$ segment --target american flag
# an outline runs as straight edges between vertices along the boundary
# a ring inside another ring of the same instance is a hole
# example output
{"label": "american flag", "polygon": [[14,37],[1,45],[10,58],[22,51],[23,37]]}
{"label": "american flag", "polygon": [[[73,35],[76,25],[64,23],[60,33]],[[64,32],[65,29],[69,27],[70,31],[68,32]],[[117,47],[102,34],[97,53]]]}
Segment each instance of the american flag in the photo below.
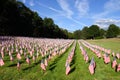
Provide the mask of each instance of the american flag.
{"label": "american flag", "polygon": [[69,62],[66,67],[66,75],[68,75],[70,71],[70,67]]}
{"label": "american flag", "polygon": [[116,53],[112,52],[112,56],[115,56],[115,54]]}
{"label": "american flag", "polygon": [[120,70],[120,62],[117,67],[117,72],[119,72]]}
{"label": "american flag", "polygon": [[110,59],[109,54],[105,53],[104,60],[104,61],[106,64],[110,62]]}
{"label": "american flag", "polygon": [[49,65],[48,64],[48,61],[46,57],[45,59],[45,66]]}
{"label": "american flag", "polygon": [[119,60],[120,58],[120,54],[118,52],[116,55]]}
{"label": "american flag", "polygon": [[10,55],[10,61],[13,61],[14,60],[12,55]]}
{"label": "american flag", "polygon": [[89,68],[90,74],[94,74],[96,65],[94,61],[94,59],[93,57],[90,63]]}
{"label": "american flag", "polygon": [[20,70],[20,62],[18,60],[17,65],[17,69]]}
{"label": "american flag", "polygon": [[21,57],[20,53],[17,53],[17,59],[20,60],[21,58]]}
{"label": "american flag", "polygon": [[30,64],[30,60],[28,56],[27,55],[26,61],[29,65]]}
{"label": "american flag", "polygon": [[112,68],[116,68],[117,64],[116,57],[114,57],[112,64]]}
{"label": "american flag", "polygon": [[32,58],[35,63],[36,60],[36,56],[34,55],[33,54]]}
{"label": "american flag", "polygon": [[43,58],[41,61],[40,67],[41,65],[41,67],[45,72],[46,69]]}
{"label": "american flag", "polygon": [[0,66],[3,66],[4,64],[4,62],[2,58],[0,56]]}

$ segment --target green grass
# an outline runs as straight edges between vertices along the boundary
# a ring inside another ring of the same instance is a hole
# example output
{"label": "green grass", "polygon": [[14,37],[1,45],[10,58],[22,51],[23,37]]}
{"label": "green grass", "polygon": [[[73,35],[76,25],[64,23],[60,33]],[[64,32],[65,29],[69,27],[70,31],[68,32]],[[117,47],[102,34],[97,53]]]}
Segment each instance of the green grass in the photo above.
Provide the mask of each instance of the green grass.
{"label": "green grass", "polygon": [[86,40],[89,42],[93,44],[95,44],[105,48],[110,49],[115,52],[120,52],[120,39],[118,38],[110,38],[112,39],[107,39],[93,40]]}
{"label": "green grass", "polygon": [[[107,64],[104,64],[104,62],[102,58],[100,59],[98,59],[96,55],[90,50],[83,46],[85,50],[86,50],[90,60],[93,56],[96,63],[96,65],[95,74],[93,75],[90,74],[88,69],[89,63],[85,63],[85,61],[83,59],[83,55],[81,53],[80,46],[77,41],[76,45],[75,52],[73,59],[71,63],[71,70],[69,75],[65,75],[65,63],[68,56],[68,55],[73,47],[73,44],[67,49],[65,53],[60,56],[57,56],[53,58],[53,59],[49,61],[49,64],[47,68],[47,71],[43,71],[40,66],[40,63],[41,57],[37,59],[37,60],[34,64],[32,61],[31,65],[26,64],[25,60],[23,58],[21,61],[21,70],[19,71],[17,70],[16,65],[16,59],[14,62],[10,62],[8,56],[5,57],[5,65],[1,67],[0,68],[0,80],[119,80],[120,78],[120,72],[115,72],[115,70],[111,68],[111,63]],[[112,49],[113,51],[117,51],[116,50],[120,52],[120,40],[118,39],[109,39],[105,40],[103,39],[101,40],[89,40],[90,43],[95,44],[96,44],[103,47]],[[111,60],[113,59],[111,56]],[[112,43],[113,45],[113,46],[111,45]],[[119,59],[118,62],[120,62]]]}

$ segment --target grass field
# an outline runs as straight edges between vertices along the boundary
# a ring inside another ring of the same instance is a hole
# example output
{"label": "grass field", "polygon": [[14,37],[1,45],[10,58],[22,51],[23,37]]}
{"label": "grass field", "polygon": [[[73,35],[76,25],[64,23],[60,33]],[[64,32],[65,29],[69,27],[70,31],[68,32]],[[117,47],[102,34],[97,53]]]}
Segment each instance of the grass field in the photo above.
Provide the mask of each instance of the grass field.
{"label": "grass field", "polygon": [[[80,46],[77,41],[75,51],[75,53],[72,61],[70,65],[71,65],[71,70],[69,75],[65,75],[65,63],[69,53],[70,53],[71,49],[72,49],[73,45],[72,45],[67,49],[65,53],[59,56],[54,57],[53,59],[49,61],[49,65],[47,66],[47,70],[45,71],[42,70],[40,66],[40,62],[41,58],[40,56],[35,63],[31,63],[30,65],[26,64],[24,59],[21,60],[22,66],[20,71],[18,71],[16,67],[16,63],[15,61],[13,62],[8,61],[8,57],[5,58],[5,65],[1,67],[0,68],[0,80],[120,80],[120,72],[115,72],[115,70],[111,68],[111,63],[107,64],[104,63],[103,58],[100,58],[100,59],[90,50],[84,46],[83,46],[85,50],[86,50],[90,60],[93,56],[96,63],[95,75],[91,75],[88,69],[89,63],[85,63],[85,61],[83,59],[83,55],[81,53]],[[101,46],[105,48],[108,48],[112,50],[112,51],[119,52],[120,54],[120,39],[104,39],[100,40],[87,40],[89,43],[94,44]],[[117,60],[118,63],[120,63],[120,60]],[[113,60],[113,57],[111,57],[111,60]]]}
{"label": "grass field", "polygon": [[110,38],[112,39],[107,39],[93,40],[86,40],[89,42],[93,44],[95,44],[105,48],[110,49],[115,52],[120,52],[120,38]]}

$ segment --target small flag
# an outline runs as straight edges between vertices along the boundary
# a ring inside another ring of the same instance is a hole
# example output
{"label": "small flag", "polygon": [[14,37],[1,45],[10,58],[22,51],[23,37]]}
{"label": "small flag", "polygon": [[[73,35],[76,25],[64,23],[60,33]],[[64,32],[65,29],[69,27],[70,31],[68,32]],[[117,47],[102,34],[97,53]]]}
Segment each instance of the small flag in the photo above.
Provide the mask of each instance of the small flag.
{"label": "small flag", "polygon": [[118,52],[116,55],[119,60],[120,58],[120,54]]}
{"label": "small flag", "polygon": [[21,57],[20,53],[17,53],[17,59],[20,60],[21,58]]}
{"label": "small flag", "polygon": [[96,65],[94,61],[94,58],[92,58],[92,59],[89,66],[89,70],[92,75],[94,74]]}
{"label": "small flag", "polygon": [[17,69],[20,70],[20,62],[18,60],[17,65]]}
{"label": "small flag", "polygon": [[12,55],[10,55],[10,61],[13,61],[14,60]]}
{"label": "small flag", "polygon": [[45,66],[49,65],[48,64],[47,58],[45,58]]}
{"label": "small flag", "polygon": [[117,72],[119,72],[120,70],[120,64],[118,64],[117,68]]}
{"label": "small flag", "polygon": [[116,53],[112,52],[112,56],[115,56],[115,54]]}
{"label": "small flag", "polygon": [[27,55],[26,61],[29,65],[30,64],[30,60],[28,56]]}
{"label": "small flag", "polygon": [[41,61],[40,67],[41,65],[41,67],[45,72],[46,69],[43,58]]}
{"label": "small flag", "polygon": [[4,62],[2,58],[0,56],[0,66],[3,66],[4,64]]}
{"label": "small flag", "polygon": [[36,56],[34,54],[32,58],[35,63],[36,60]]}
{"label": "small flag", "polygon": [[106,64],[110,62],[110,59],[109,54],[106,53],[104,57],[104,61]]}
{"label": "small flag", "polygon": [[66,67],[66,75],[68,75],[70,71],[70,67],[69,62]]}
{"label": "small flag", "polygon": [[114,57],[112,64],[112,68],[116,68],[117,64],[116,57]]}

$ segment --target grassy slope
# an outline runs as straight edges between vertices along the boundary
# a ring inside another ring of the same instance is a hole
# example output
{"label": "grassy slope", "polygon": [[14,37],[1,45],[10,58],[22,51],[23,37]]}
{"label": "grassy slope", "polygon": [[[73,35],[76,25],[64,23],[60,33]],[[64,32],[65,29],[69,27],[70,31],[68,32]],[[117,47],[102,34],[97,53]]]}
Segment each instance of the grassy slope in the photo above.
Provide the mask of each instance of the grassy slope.
{"label": "grassy slope", "polygon": [[110,49],[115,52],[120,52],[120,39],[116,38],[112,38],[114,39],[107,39],[93,40],[88,40],[89,43],[90,41],[90,43],[98,45],[103,47],[106,48]]}
{"label": "grassy slope", "polygon": [[[65,73],[65,63],[68,56],[72,48],[72,46],[61,56],[57,56],[52,59],[49,63],[49,65],[46,72],[43,72],[40,67],[39,60],[40,62],[41,58],[37,59],[37,61],[36,63],[32,63],[30,66],[26,64],[25,60],[22,60],[22,66],[20,71],[17,71],[16,66],[16,62],[11,62],[7,61],[9,59],[7,58],[6,58],[6,62],[4,66],[2,67],[0,67],[0,80],[20,80],[18,79],[27,80],[119,80],[120,78],[120,72],[116,73],[111,67],[111,64],[104,64],[103,59],[98,59],[94,53],[90,51],[90,50],[85,47],[84,47],[87,52],[88,55],[90,59],[93,57],[94,57],[96,64],[97,65],[96,70],[94,75],[90,75],[88,68],[89,64],[90,63],[85,63],[84,59],[83,61],[83,56],[81,55],[81,51],[80,51],[78,43],[76,45],[75,54],[73,58],[73,60],[71,64],[71,70],[70,74],[66,76]],[[96,40],[94,41],[88,41],[95,44],[102,45],[104,47],[109,48],[114,50],[115,49],[120,49],[118,44],[120,41],[118,40]],[[111,45],[111,41],[112,41],[112,44],[119,47],[112,47]],[[105,43],[103,42],[105,41]],[[112,58],[111,59],[112,61]]]}

